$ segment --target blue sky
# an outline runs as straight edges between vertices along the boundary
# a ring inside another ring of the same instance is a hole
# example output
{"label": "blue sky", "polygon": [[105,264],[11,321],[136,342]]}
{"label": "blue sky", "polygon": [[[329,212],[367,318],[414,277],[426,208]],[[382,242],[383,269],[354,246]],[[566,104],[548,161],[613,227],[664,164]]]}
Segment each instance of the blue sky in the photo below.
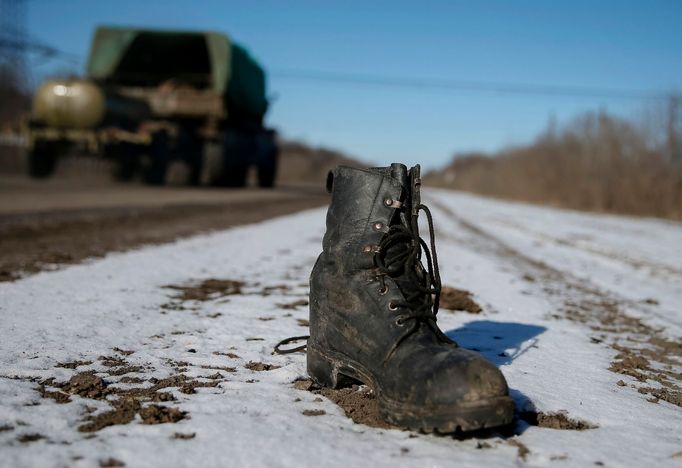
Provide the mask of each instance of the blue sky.
{"label": "blue sky", "polygon": [[[276,71],[304,70],[429,79],[444,79],[658,91],[682,90],[682,1],[470,1],[355,1],[333,2],[314,1],[138,0],[99,1],[89,0],[34,0],[28,3],[29,34],[58,48],[85,57],[95,25],[110,24],[223,31],[242,44],[273,74],[269,78],[270,93],[275,97],[267,121],[286,136],[339,149],[377,164],[401,161],[433,168],[447,162],[455,151],[491,150],[528,141],[544,128],[551,115],[562,123],[582,111],[604,109],[625,117],[638,118],[653,102],[603,97],[530,96],[456,90],[428,89],[305,81],[278,76]],[[33,79],[66,69],[64,62],[52,61],[46,63],[34,62]]]}

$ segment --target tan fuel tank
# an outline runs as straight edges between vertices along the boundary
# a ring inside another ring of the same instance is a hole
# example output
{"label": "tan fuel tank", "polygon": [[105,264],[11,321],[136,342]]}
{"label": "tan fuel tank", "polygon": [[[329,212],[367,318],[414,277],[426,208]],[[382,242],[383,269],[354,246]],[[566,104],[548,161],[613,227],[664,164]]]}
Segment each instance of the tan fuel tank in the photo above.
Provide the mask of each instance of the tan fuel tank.
{"label": "tan fuel tank", "polygon": [[73,78],[49,80],[43,83],[34,95],[33,104],[33,115],[35,119],[44,123],[51,127],[64,128],[85,129],[95,127],[103,120],[106,110],[106,102],[105,95],[99,87],[89,80]]}

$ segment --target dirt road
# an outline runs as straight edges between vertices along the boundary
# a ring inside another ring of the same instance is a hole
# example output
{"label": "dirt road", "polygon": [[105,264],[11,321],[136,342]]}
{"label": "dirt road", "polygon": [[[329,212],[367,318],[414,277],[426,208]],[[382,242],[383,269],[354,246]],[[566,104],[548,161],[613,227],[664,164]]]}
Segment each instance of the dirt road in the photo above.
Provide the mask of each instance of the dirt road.
{"label": "dirt road", "polygon": [[106,180],[79,180],[74,178],[36,181],[17,176],[2,176],[0,183],[0,281],[10,281],[34,272],[56,268],[62,264],[76,263],[86,258],[101,256],[109,252],[126,250],[146,244],[166,242],[191,235],[259,221],[322,205],[328,200],[322,188],[301,185],[280,187],[273,190],[245,189],[198,189],[116,184]]}

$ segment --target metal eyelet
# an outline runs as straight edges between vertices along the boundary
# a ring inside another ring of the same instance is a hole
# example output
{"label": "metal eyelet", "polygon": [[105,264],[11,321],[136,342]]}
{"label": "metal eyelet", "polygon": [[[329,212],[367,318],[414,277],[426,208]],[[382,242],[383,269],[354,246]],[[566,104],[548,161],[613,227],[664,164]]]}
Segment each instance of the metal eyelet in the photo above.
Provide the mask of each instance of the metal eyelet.
{"label": "metal eyelet", "polygon": [[385,295],[389,290],[389,289],[388,285],[385,285],[377,291],[381,295]]}
{"label": "metal eyelet", "polygon": [[385,205],[390,206],[393,204],[393,199],[391,198],[386,198],[384,201]]}
{"label": "metal eyelet", "polygon": [[404,327],[405,322],[402,316],[396,317],[395,324],[402,327],[403,325]]}
{"label": "metal eyelet", "polygon": [[379,222],[375,222],[373,225],[374,230],[379,231],[384,227],[383,223]]}
{"label": "metal eyelet", "polygon": [[398,306],[396,305],[391,301],[388,305],[389,310],[393,311],[398,310]]}
{"label": "metal eyelet", "polygon": [[363,252],[366,253],[371,253],[373,251],[373,247],[370,245],[365,245],[363,248]]}

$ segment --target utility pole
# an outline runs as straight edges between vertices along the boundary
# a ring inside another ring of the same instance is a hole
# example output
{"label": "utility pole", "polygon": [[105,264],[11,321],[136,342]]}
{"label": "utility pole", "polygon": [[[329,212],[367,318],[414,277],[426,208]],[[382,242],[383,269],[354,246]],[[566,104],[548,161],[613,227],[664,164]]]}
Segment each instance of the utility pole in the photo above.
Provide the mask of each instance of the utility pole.
{"label": "utility pole", "polygon": [[0,66],[11,70],[22,88],[25,84],[26,74],[26,46],[27,42],[26,27],[26,0],[0,0]]}
{"label": "utility pole", "polygon": [[0,0],[0,122],[7,122],[16,118],[25,105],[27,92],[26,47],[27,42],[26,31],[26,0]]}
{"label": "utility pole", "polygon": [[669,157],[672,162],[682,165],[682,130],[680,127],[680,109],[682,102],[680,95],[671,96],[668,104],[667,127],[667,142]]}

